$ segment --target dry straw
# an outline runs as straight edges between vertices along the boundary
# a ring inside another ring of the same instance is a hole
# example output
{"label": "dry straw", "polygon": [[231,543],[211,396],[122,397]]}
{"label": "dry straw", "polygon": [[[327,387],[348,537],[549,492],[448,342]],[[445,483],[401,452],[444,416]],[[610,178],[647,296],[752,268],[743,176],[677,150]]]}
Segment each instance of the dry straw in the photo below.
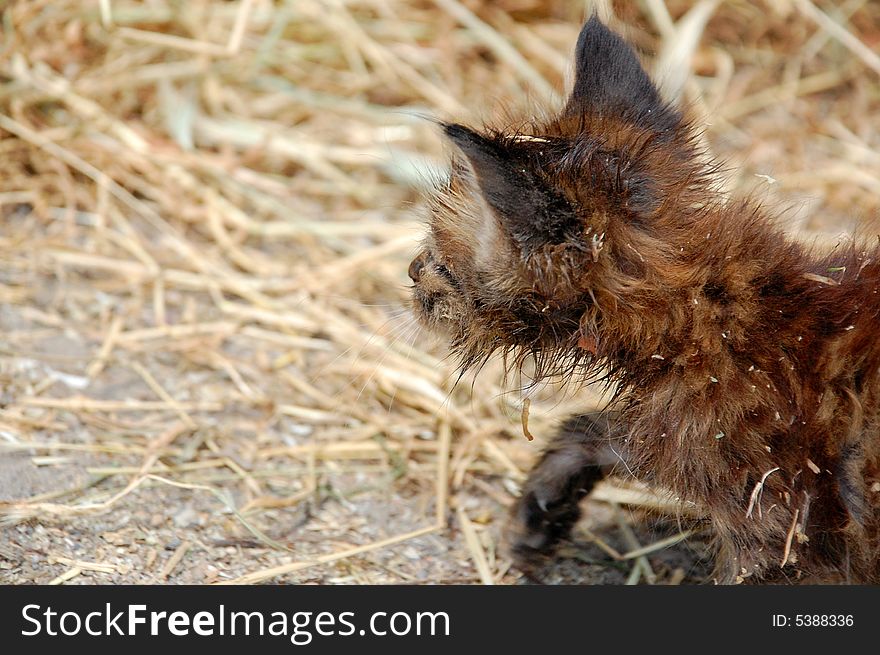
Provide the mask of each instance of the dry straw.
{"label": "dry straw", "polygon": [[[322,0],[213,2],[18,0],[0,8],[0,557],[0,580],[14,582],[442,582],[509,583],[519,579],[498,539],[507,509],[555,419],[602,403],[595,392],[551,387],[529,393],[528,444],[518,381],[503,382],[498,363],[456,385],[455,363],[407,317],[406,264],[417,248],[422,218],[418,192],[443,170],[446,154],[429,117],[502,121],[508,109],[555,103],[564,93],[569,57],[585,7],[578,3],[523,0]],[[729,186],[766,187],[771,199],[805,208],[791,213],[794,229],[827,237],[880,209],[879,4],[870,2],[704,2],[686,18],[690,3],[591,3],[600,14],[675,71],[673,89],[709,122],[707,145],[744,169]],[[673,517],[700,512],[622,477],[598,487],[586,534],[623,582],[678,583],[693,574],[655,558],[691,532],[647,533],[633,529],[643,509]]]}

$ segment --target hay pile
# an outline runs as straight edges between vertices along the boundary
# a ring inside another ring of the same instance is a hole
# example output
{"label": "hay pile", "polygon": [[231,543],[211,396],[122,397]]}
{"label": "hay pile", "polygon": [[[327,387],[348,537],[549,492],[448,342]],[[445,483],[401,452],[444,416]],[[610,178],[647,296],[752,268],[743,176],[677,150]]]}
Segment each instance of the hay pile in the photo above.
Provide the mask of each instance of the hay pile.
{"label": "hay pile", "polygon": [[[317,0],[220,2],[13,0],[0,9],[0,582],[512,582],[519,577],[497,546],[506,508],[555,419],[601,402],[596,394],[544,391],[531,397],[531,445],[518,422],[522,401],[515,379],[504,385],[498,364],[456,386],[453,362],[408,318],[406,267],[421,233],[420,192],[445,162],[444,149],[428,116],[480,122],[506,115],[494,107],[519,107],[560,98],[585,6],[559,0]],[[739,170],[731,187],[766,185],[771,198],[791,203],[796,230],[837,232],[880,210],[880,5],[862,0],[839,3],[726,1],[711,14],[695,53],[685,95],[709,120],[708,143]],[[574,573],[578,581],[676,582],[698,576],[692,550],[669,556],[628,525],[641,506],[670,504],[622,480],[598,489],[586,536],[606,527],[597,555]],[[682,40],[674,27],[691,2],[648,0],[597,8],[646,52],[668,52]]]}

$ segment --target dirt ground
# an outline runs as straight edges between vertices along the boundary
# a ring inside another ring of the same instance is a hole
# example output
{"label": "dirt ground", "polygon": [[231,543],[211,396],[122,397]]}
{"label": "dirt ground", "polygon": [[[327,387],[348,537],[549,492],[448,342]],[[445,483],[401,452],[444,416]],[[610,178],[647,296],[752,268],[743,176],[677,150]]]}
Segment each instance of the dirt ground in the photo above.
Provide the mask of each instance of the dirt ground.
{"label": "dirt ground", "polygon": [[[529,577],[512,567],[502,545],[503,520],[531,463],[558,420],[603,402],[597,391],[550,384],[532,396],[529,443],[520,425],[522,379],[504,376],[500,361],[460,381],[443,347],[414,325],[407,309],[407,265],[422,234],[422,195],[444,168],[448,154],[428,116],[497,124],[533,105],[557,105],[570,78],[568,64],[586,3],[528,0],[260,0],[172,2],[21,0],[0,5],[0,551],[0,583],[22,584],[217,583],[703,583],[709,569],[706,534],[682,532],[674,501],[622,477],[602,484],[585,504],[586,516],[558,558]],[[697,28],[682,18],[694,2],[591,3],[644,52],[665,56],[695,37],[686,101],[706,122],[705,143],[728,164],[727,190],[757,192],[786,216],[795,237],[829,243],[880,215],[880,3],[862,1],[721,2]]]}

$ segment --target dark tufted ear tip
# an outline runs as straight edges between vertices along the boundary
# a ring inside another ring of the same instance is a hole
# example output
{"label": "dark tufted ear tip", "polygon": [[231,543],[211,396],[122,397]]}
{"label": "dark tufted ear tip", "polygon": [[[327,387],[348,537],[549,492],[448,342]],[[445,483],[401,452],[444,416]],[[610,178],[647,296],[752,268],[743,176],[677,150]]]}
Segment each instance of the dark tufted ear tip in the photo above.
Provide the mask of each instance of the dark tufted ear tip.
{"label": "dark tufted ear tip", "polygon": [[447,137],[454,141],[457,141],[463,138],[472,131],[459,124],[453,123],[442,123],[442,128]]}
{"label": "dark tufted ear tip", "polygon": [[504,157],[495,143],[471,129],[462,125],[453,123],[447,123],[443,125],[443,130],[448,139],[457,146],[462,153],[467,157],[479,177],[492,177],[493,168],[497,174],[508,167]]}
{"label": "dark tufted ear tip", "polygon": [[580,38],[584,38],[590,35],[595,35],[601,33],[614,34],[599,17],[595,9],[585,23],[581,31]]}
{"label": "dark tufted ear tip", "polygon": [[476,150],[485,151],[489,149],[488,144],[486,139],[473,130],[462,125],[454,123],[445,123],[442,127],[445,134],[452,142],[468,155],[473,154]]}
{"label": "dark tufted ear tip", "polygon": [[574,57],[575,81],[565,112],[570,115],[591,114],[620,116],[623,120],[664,134],[681,123],[681,116],[664,102],[650,77],[644,69],[635,51],[621,36],[609,29],[594,12],[584,25],[578,38]]}

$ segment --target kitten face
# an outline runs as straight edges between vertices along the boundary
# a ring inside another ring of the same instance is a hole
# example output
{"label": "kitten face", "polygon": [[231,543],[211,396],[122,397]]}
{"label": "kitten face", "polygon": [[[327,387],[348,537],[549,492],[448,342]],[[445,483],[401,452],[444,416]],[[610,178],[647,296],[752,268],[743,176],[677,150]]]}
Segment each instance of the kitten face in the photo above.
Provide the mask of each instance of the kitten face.
{"label": "kitten face", "polygon": [[695,158],[689,129],[677,112],[665,105],[632,50],[594,17],[586,24],[580,36],[575,54],[575,87],[565,107],[554,119],[534,123],[515,135],[487,129],[478,131],[456,124],[444,125],[445,134],[458,151],[448,182],[431,200],[430,230],[421,251],[410,266],[415,314],[425,325],[446,335],[465,368],[497,350],[544,356],[548,360],[578,361],[597,355],[595,344],[602,321],[601,307],[612,306],[621,288],[644,283],[651,277],[641,250],[662,248],[651,224],[670,211],[670,203],[687,204],[687,191],[698,174],[690,162]]}
{"label": "kitten face", "polygon": [[[411,262],[408,273],[415,284],[413,293],[415,310],[421,320],[439,331],[445,331],[451,336],[461,331],[466,324],[473,320],[473,314],[476,307],[474,302],[468,302],[468,296],[473,296],[476,289],[465,289],[462,278],[453,274],[447,263],[452,258],[438,249],[435,238],[429,238],[422,252]],[[459,265],[465,265],[467,261],[462,261]]]}
{"label": "kitten face", "polygon": [[[539,280],[538,263],[549,257],[559,261],[570,248],[561,235],[556,244],[529,243],[527,238],[517,239],[505,232],[493,209],[480,192],[479,182],[472,169],[459,161],[447,185],[432,200],[430,231],[423,243],[422,250],[410,264],[409,275],[413,282],[413,307],[418,318],[434,331],[446,336],[466,365],[476,362],[497,349],[554,347],[563,334],[573,335],[577,332],[580,307],[571,312],[574,298],[566,298],[561,302],[545,287],[552,281],[545,279]],[[573,212],[562,199],[549,197],[542,202],[555,204],[556,216],[564,215],[575,225]],[[562,297],[567,294],[561,291],[556,296]]]}

